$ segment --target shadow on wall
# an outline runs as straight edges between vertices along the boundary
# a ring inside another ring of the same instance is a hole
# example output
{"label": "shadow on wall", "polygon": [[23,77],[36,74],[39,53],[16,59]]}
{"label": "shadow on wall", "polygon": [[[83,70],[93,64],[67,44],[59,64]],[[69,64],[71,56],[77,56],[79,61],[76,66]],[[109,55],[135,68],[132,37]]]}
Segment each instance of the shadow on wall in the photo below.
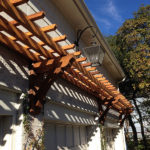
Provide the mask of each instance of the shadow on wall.
{"label": "shadow on wall", "polygon": [[[20,119],[21,115],[22,114],[20,109],[22,109],[20,103],[22,103],[19,99],[21,93],[20,91],[26,92],[28,88],[28,68],[27,70],[28,63],[25,59],[13,51],[4,47],[5,46],[1,46],[0,49],[0,103],[0,134],[0,146],[4,146],[7,142],[8,136],[14,133],[15,134],[14,126],[19,126],[22,121],[22,119]],[[50,98],[69,106],[82,110],[92,112],[96,112],[97,110],[97,105],[95,101],[94,102],[93,97],[89,96],[86,92],[81,92],[81,90],[67,82],[60,79],[56,82],[55,82],[50,90],[48,95]],[[90,119],[86,118],[84,115],[79,117],[71,115],[73,116],[69,116],[76,119],[74,120],[78,120],[85,124],[93,124],[93,120],[89,121]],[[53,110],[53,116],[57,116],[55,112]],[[64,116],[67,118],[66,114],[64,112]],[[74,111],[75,115],[76,111]]]}
{"label": "shadow on wall", "polygon": [[[21,107],[19,97],[21,93],[20,91],[26,92],[28,89],[28,71],[27,67],[29,64],[25,59],[18,54],[13,51],[10,50],[1,45],[0,48],[0,103],[0,123],[1,121],[0,128],[0,146],[4,146],[5,145],[7,141],[6,140],[9,135],[16,132],[13,127],[15,126],[19,126],[22,121],[20,118],[22,113],[18,112],[18,109],[20,112]],[[78,88],[64,80],[58,79],[58,81],[54,83],[50,90],[49,89],[48,97],[67,106],[72,107],[74,108],[74,112],[73,114],[69,116],[72,120],[79,121],[78,123],[83,124],[93,124],[93,122],[92,118],[90,114],[82,115],[75,110],[79,109],[83,111],[89,111],[90,113],[94,112],[94,113],[98,111],[97,108],[97,104],[95,99],[91,96],[86,93],[87,92],[82,91]],[[94,132],[95,129],[92,129],[88,137],[87,141],[90,141],[90,138]],[[60,117],[55,111],[51,112],[54,117]],[[69,120],[69,119],[67,115],[65,115],[70,113],[66,113],[62,111],[61,113],[65,116],[65,118]],[[80,132],[74,132],[74,134],[77,133],[76,137],[77,136],[80,135]],[[88,128],[88,126],[84,126],[84,128]],[[83,145],[84,144],[80,145],[80,149]],[[82,130],[79,127],[79,131]],[[77,130],[75,126],[75,131]],[[65,107],[61,107],[62,109]],[[69,108],[68,111],[70,111]]]}
{"label": "shadow on wall", "polygon": [[[47,95],[50,99],[54,100],[57,104],[51,103],[46,103],[46,107],[48,107],[47,111],[43,112],[49,115],[53,117],[51,118],[59,119],[63,117],[60,114],[64,116],[64,120],[70,121],[70,126],[69,124],[63,125],[59,125],[51,123],[51,124],[48,130],[46,130],[46,134],[50,139],[46,141],[52,145],[52,143],[56,143],[57,149],[61,149],[63,147],[67,147],[68,149],[76,149],[83,150],[88,148],[88,144],[96,133],[96,126],[91,126],[94,124],[93,115],[90,114],[98,112],[96,100],[90,95],[83,91],[66,81],[59,78],[52,86]],[[28,87],[28,72],[27,68],[28,64],[23,58],[19,56],[15,53],[1,46],[0,54],[0,85],[2,85],[0,88],[0,146],[4,146],[6,144],[8,136],[16,132],[13,127],[15,126],[19,126],[22,121],[21,116],[22,112],[19,112],[21,108],[19,97],[21,93],[17,93],[14,91],[27,91]],[[72,112],[70,111],[69,107],[72,107]],[[1,87],[8,87],[2,89]],[[10,90],[14,88],[16,90]],[[57,103],[62,103],[60,105]],[[49,104],[52,106],[50,108]],[[85,111],[87,113],[82,113]],[[72,125],[76,123],[77,125]],[[59,113],[56,111],[59,110]]]}
{"label": "shadow on wall", "polygon": [[[45,124],[45,146],[46,150],[87,150],[89,146],[89,144],[93,139],[93,138],[98,131],[97,130],[97,126],[86,126],[68,125],[70,124],[66,125],[50,123],[49,124]],[[97,144],[96,141],[95,144]],[[95,150],[97,150],[96,148]]]}
{"label": "shadow on wall", "polygon": [[58,121],[66,123],[73,123],[85,125],[90,125],[95,124],[94,117],[95,114],[98,113],[98,106],[95,98],[84,91],[80,89],[68,82],[64,80],[60,79],[56,80],[58,81],[55,81],[48,93],[47,95],[47,99],[51,99],[46,101],[48,102],[44,105],[44,109],[45,119],[48,120]]}
{"label": "shadow on wall", "polygon": [[104,131],[104,135],[106,136],[104,136],[106,143],[106,149],[109,150],[115,149],[115,144],[114,146],[115,142],[115,138],[116,140],[118,133],[119,135],[120,129],[121,128],[105,128]]}
{"label": "shadow on wall", "polygon": [[[9,49],[8,50],[5,46],[1,45],[0,48],[0,123],[1,121],[0,128],[0,146],[2,146],[6,144],[6,137],[11,134],[15,132],[13,127],[15,126],[19,126],[22,121],[20,118],[22,113],[18,113],[20,112],[16,111],[21,109],[21,105],[18,104],[22,102],[20,102],[19,99],[20,91],[25,92],[28,90],[28,69],[27,69],[29,64],[24,58],[17,53],[13,52]],[[49,96],[50,98],[69,106],[80,109],[86,111],[93,112],[97,112],[97,105],[93,98],[86,93],[81,91],[77,88],[64,81],[60,80],[59,79],[57,83],[55,82],[49,92]],[[47,12],[47,17],[53,22],[51,23],[57,23],[59,26],[59,30],[61,31],[57,31],[57,37],[59,35],[63,33],[67,33],[68,36],[73,38],[70,40],[74,41],[74,32],[62,16],[58,15],[57,14],[53,16],[52,13],[48,13],[50,9],[56,9],[52,7],[54,6],[44,6]],[[75,117],[76,120],[81,120],[81,124],[82,123],[82,119],[84,124],[90,124],[94,123],[88,121],[90,120],[83,115],[81,118],[77,118],[77,116],[72,116],[73,119]],[[14,47],[11,42],[6,39],[8,38],[3,38],[3,39],[5,43],[9,43],[10,47]],[[58,115],[53,110],[53,116],[57,117]],[[56,36],[56,33],[51,32],[50,34],[53,36]],[[2,32],[0,36],[5,37]],[[56,19],[56,15],[61,17],[57,17],[57,21]],[[44,4],[42,1],[40,5]],[[39,8],[39,10],[44,10],[40,8]],[[37,2],[33,2],[34,4]],[[54,12],[56,11],[58,10],[54,10]],[[16,46],[16,48],[18,47],[20,46]],[[51,2],[50,5],[52,5]],[[66,28],[63,27],[66,26]]]}
{"label": "shadow on wall", "polygon": [[14,134],[19,131],[15,131],[16,126],[20,125],[22,121],[21,115],[22,109],[20,103],[22,103],[19,99],[21,92],[26,92],[28,88],[28,72],[27,68],[28,64],[23,57],[22,57],[18,54],[2,45],[0,47],[0,150],[2,146],[6,147],[4,148],[9,147],[11,138],[9,136]]}
{"label": "shadow on wall", "polygon": [[0,116],[0,149],[2,145],[2,148],[6,143],[8,139],[7,136],[13,133],[13,130],[11,129],[12,125],[12,120],[13,122],[12,117],[13,116]]}
{"label": "shadow on wall", "polygon": [[[19,131],[16,130],[16,127],[20,125],[22,121],[21,115],[20,113],[21,109],[21,105],[18,105],[20,104],[16,102],[17,98],[17,95],[11,92],[9,92],[5,90],[0,89],[0,149],[4,147],[9,149],[12,137],[13,134],[17,134],[15,133]],[[10,136],[11,134],[11,138]]]}
{"label": "shadow on wall", "polygon": [[[76,35],[75,31],[73,30],[71,25],[69,24],[67,20],[58,9],[55,5],[53,1],[47,1],[43,3],[42,1],[38,1],[30,0],[31,4],[30,2],[29,5],[26,7],[30,7],[29,11],[27,11],[28,16],[30,12],[34,11],[38,12],[40,11],[44,11],[46,13],[46,17],[44,18],[44,22],[39,20],[40,21],[35,21],[36,24],[37,22],[40,27],[46,26],[50,24],[57,24],[58,28],[59,29],[53,32],[49,32],[48,35],[52,36],[50,37],[55,37],[66,34],[68,38],[69,36],[69,41],[66,41],[69,42],[73,43],[75,41]],[[61,44],[59,43],[63,44],[66,44],[66,42],[61,42],[58,43]],[[30,11],[31,10],[33,11]],[[54,14],[56,15],[53,15]]]}
{"label": "shadow on wall", "polygon": [[21,91],[27,91],[28,87],[28,81],[27,83],[28,77],[28,70],[27,68],[29,64],[28,63],[24,58],[17,53],[16,53],[10,49],[7,48],[3,46],[0,46],[0,85],[2,85],[11,89],[15,89]]}
{"label": "shadow on wall", "polygon": [[86,92],[80,89],[67,81],[60,79],[58,79],[51,87],[51,88],[46,96],[52,100],[54,100],[63,104],[70,106],[70,107],[79,108],[79,109],[93,112],[97,112],[98,107],[97,104],[96,99],[92,96]]}

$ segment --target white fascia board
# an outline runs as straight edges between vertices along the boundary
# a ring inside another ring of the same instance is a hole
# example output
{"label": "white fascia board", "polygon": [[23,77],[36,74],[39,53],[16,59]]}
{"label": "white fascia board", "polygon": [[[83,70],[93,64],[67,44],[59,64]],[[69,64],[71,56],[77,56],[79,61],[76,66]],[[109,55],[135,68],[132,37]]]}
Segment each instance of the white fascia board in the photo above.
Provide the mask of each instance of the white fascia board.
{"label": "white fascia board", "polygon": [[105,50],[105,51],[109,57],[112,64],[112,66],[113,64],[120,75],[120,80],[122,80],[125,76],[125,75],[118,61],[113,53],[110,48],[108,44],[104,38],[100,30],[91,14],[86,5],[84,1],[85,0],[77,0],[79,1],[73,0],[76,6],[77,4],[78,6],[78,8],[82,15],[84,15],[83,17],[87,23],[89,25],[93,25],[95,28],[96,26],[97,32],[96,36],[98,41],[101,43]]}

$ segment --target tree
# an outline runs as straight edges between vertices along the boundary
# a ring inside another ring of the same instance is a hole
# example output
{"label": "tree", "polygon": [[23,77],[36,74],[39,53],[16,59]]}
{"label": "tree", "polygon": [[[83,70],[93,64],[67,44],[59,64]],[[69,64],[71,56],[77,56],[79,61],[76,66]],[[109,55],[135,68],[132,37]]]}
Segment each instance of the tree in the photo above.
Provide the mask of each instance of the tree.
{"label": "tree", "polygon": [[[141,127],[141,131],[144,145],[145,145],[145,149],[147,149],[147,143],[144,131],[143,119],[142,114],[137,104],[137,102],[136,98],[140,97],[144,97],[146,98],[149,96],[150,92],[150,5],[146,5],[148,6],[141,6],[138,11],[134,13],[134,17],[131,19],[126,20],[120,28],[115,36],[111,36],[107,38],[108,41],[111,47],[119,61],[126,75],[126,77],[125,81],[120,84],[120,89],[123,94],[129,99],[131,99],[139,116],[139,122]],[[129,120],[131,125],[133,125],[131,121],[131,117],[130,115]],[[136,135],[134,140],[137,142]]]}

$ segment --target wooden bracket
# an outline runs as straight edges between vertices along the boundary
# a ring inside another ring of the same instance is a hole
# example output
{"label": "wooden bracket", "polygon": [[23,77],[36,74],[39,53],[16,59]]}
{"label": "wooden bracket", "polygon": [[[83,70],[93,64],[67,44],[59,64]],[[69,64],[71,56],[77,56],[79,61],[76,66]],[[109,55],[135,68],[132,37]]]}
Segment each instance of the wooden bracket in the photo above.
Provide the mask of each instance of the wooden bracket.
{"label": "wooden bracket", "polygon": [[122,111],[119,115],[119,122],[121,122],[123,114]]}
{"label": "wooden bracket", "polygon": [[[124,121],[127,119],[128,115],[133,111],[129,108],[125,109],[123,112],[122,110],[122,114],[121,112],[119,116],[120,127],[122,127],[124,123]],[[124,117],[122,119],[122,115],[124,114]]]}
{"label": "wooden bracket", "polygon": [[128,114],[125,114],[123,118],[120,119],[120,127],[122,127],[124,123],[125,119],[126,120],[128,116]]}
{"label": "wooden bracket", "polygon": [[40,113],[41,109],[42,108],[45,101],[45,99],[44,101],[47,92],[52,84],[58,76],[59,74],[63,73],[64,69],[71,65],[73,63],[74,59],[73,55],[69,55],[54,59],[47,60],[40,62],[34,63],[32,64],[30,69],[29,84],[29,96],[30,106],[30,110],[29,110],[32,115],[35,115]]}
{"label": "wooden bracket", "polygon": [[104,110],[100,116],[99,121],[100,123],[104,125],[105,120],[108,112],[112,107],[112,102],[116,99],[113,98],[111,99],[110,99],[105,110]]}
{"label": "wooden bracket", "polygon": [[104,110],[103,109],[102,105],[103,103],[102,102],[98,100],[97,102],[98,104],[98,108],[100,116],[102,115]]}

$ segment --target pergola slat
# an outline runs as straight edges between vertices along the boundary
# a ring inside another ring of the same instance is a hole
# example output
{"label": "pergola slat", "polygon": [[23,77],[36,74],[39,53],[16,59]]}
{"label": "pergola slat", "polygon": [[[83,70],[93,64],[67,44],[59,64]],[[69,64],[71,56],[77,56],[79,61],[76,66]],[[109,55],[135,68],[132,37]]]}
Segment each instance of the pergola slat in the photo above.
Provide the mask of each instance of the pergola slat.
{"label": "pergola slat", "polygon": [[5,35],[1,33],[0,34],[0,41],[4,44],[11,48],[20,53],[29,59],[33,61],[41,61],[40,57],[39,59],[40,54],[36,53],[33,53],[28,50],[29,49],[24,48],[12,40],[10,39]]}
{"label": "pergola slat", "polygon": [[[26,17],[28,16],[26,16],[20,11],[15,8],[9,1],[9,0],[4,1],[0,0],[2,9],[4,9],[6,13],[7,13],[11,16],[17,20],[19,20],[22,25],[26,27],[26,28],[40,39],[42,40],[40,41],[44,41],[47,44],[51,46],[51,48],[60,54],[66,54],[61,47],[59,46],[46,35],[43,31],[39,30],[39,27],[37,26]],[[115,95],[106,89],[106,87],[102,84],[101,84],[98,82],[96,80],[92,75],[91,77],[91,74],[82,67],[79,63],[75,62],[74,63],[74,64],[79,70],[90,78],[94,82],[103,88],[111,95],[111,94],[114,96],[117,96]],[[11,12],[10,14],[10,10],[11,8]]]}
{"label": "pergola slat", "polygon": [[92,63],[89,62],[81,64],[83,67],[88,67],[92,65]]}
{"label": "pergola slat", "polygon": [[10,0],[11,3],[16,6],[23,4],[28,2],[30,0]]}
{"label": "pergola slat", "polygon": [[78,62],[82,62],[86,60],[88,58],[84,57],[81,57],[75,60]]}
{"label": "pergola slat", "polygon": [[[102,78],[104,76],[101,74],[97,74],[99,75],[94,75],[94,77],[99,78]],[[100,79],[98,79],[98,80],[99,80]]]}
{"label": "pergola slat", "polygon": [[75,48],[75,44],[70,44],[72,45],[67,45],[62,47],[62,49],[66,51],[67,50]]}
{"label": "pergola slat", "polygon": [[90,67],[85,69],[88,71],[92,71],[96,70],[96,67]]}
{"label": "pergola slat", "polygon": [[[66,36],[61,36],[54,38],[52,38],[45,33],[48,32],[53,31],[58,27],[54,24],[55,25],[50,25],[42,28],[38,27],[33,21],[41,18],[44,17],[44,12],[35,13],[35,14],[28,16],[27,16],[22,12],[16,8],[14,7],[26,2],[26,0],[0,0],[0,10],[2,10],[12,17],[14,21],[9,22],[5,19],[2,17],[0,17],[0,29],[5,31],[12,35],[12,37],[6,37],[7,40],[1,39],[1,42],[9,46],[9,41],[12,45],[12,48],[24,55],[33,61],[42,61],[39,56],[43,56],[48,59],[57,58],[51,53],[57,53],[61,56],[60,57],[69,55],[70,54],[66,51],[72,49],[76,46],[73,44],[67,45],[62,47],[56,42],[60,42],[66,40]],[[105,98],[109,99],[114,98],[115,100],[113,104],[116,109],[120,110],[121,106],[123,110],[127,108],[132,106],[127,100],[126,98],[122,96],[110,82],[103,77],[104,76],[99,73],[99,71],[93,71],[97,68],[92,67],[92,63],[79,63],[85,61],[87,57],[79,57],[81,58],[76,58],[72,65],[72,67],[78,70],[78,72],[72,69],[70,73],[74,71],[73,76],[66,73],[64,76],[67,76],[69,81],[70,80],[76,84],[76,85],[90,92],[94,90],[97,97],[98,94],[102,99],[105,95]],[[24,33],[16,28],[16,25],[22,25],[30,32]],[[30,38],[31,36],[35,36],[41,40],[40,42],[37,42]],[[18,40],[24,43],[25,45],[24,47],[20,45],[14,41]],[[80,52],[76,52],[72,53],[74,56],[78,56],[82,53]],[[48,50],[47,50],[43,47],[41,47],[45,45],[47,45],[52,49]],[[30,48],[36,51],[36,53],[30,52],[29,50]],[[0,38],[5,37],[6,36],[2,34],[1,33]]]}
{"label": "pergola slat", "polygon": [[[30,19],[32,21],[33,21],[44,18],[45,14],[43,11],[39,11],[41,12],[38,12],[34,14],[27,16],[29,20]],[[20,23],[15,20],[11,21],[10,22],[10,23],[16,26],[19,25],[19,24]]]}
{"label": "pergola slat", "polygon": [[0,28],[1,28],[5,31],[16,37],[16,38],[25,44],[26,44],[35,50],[40,53],[45,57],[47,58],[49,57],[53,57],[53,56],[50,52],[45,49],[31,38],[25,34],[25,33],[18,29],[12,24],[5,19],[1,16],[0,17]]}
{"label": "pergola slat", "polygon": [[77,51],[77,52],[70,53],[73,54],[74,56],[78,56],[81,55],[81,51]]}
{"label": "pergola slat", "polygon": [[[37,37],[41,39],[41,41],[45,41],[46,43],[46,44],[50,45],[52,49],[56,50],[59,54],[66,54],[61,47],[59,46],[46,35],[43,31],[39,30],[39,27],[37,26],[32,22],[20,11],[15,8],[9,1],[9,0],[4,1],[0,0],[2,9],[6,10],[4,11],[6,12],[11,16],[17,20],[19,20],[22,25],[26,27],[29,31],[35,33],[33,34],[37,36]],[[90,78],[95,82],[97,83],[93,76],[91,76],[91,74],[82,67],[79,63],[75,62],[74,65],[76,65],[77,68],[86,75]],[[10,10],[11,8],[11,12],[10,14]],[[99,82],[98,84],[101,86]],[[105,88],[104,85],[103,88]],[[107,91],[108,93],[110,92],[108,91]]]}

